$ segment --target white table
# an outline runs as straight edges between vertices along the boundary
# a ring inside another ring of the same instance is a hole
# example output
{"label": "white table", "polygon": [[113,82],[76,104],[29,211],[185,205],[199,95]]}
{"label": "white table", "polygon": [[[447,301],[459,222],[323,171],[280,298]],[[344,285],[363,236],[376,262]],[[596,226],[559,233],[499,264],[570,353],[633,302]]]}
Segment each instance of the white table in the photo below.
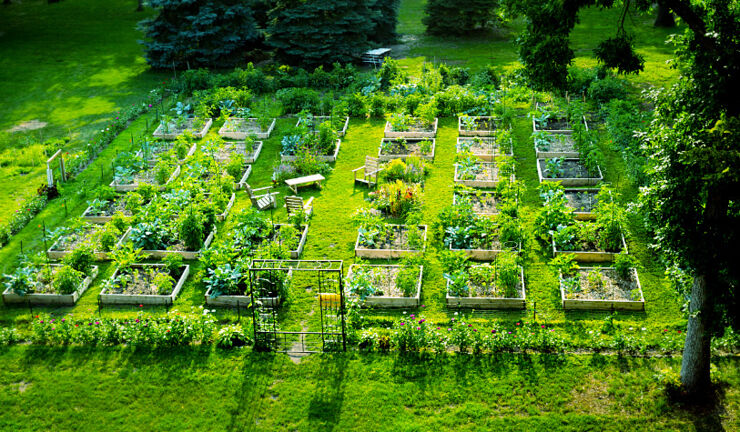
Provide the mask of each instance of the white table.
{"label": "white table", "polygon": [[295,178],[285,180],[286,185],[295,193],[297,194],[298,192],[297,188],[300,186],[304,186],[312,184],[318,184],[319,188],[321,188],[321,182],[326,179],[320,174],[314,174],[312,175]]}

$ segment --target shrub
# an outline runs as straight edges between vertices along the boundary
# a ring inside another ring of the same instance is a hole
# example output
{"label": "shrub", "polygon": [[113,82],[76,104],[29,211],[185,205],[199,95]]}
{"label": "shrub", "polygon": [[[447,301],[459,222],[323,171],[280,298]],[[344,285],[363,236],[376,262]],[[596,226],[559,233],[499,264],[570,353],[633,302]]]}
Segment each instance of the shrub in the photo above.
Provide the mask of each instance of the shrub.
{"label": "shrub", "polygon": [[318,91],[312,89],[291,87],[282,89],[276,92],[276,98],[282,105],[285,113],[290,114],[296,114],[302,111],[318,112],[321,99]]}
{"label": "shrub", "polygon": [[428,0],[425,6],[425,15],[422,20],[429,34],[442,36],[449,35],[466,35],[474,31],[489,30],[501,22],[503,4],[497,0],[457,0]]}
{"label": "shrub", "polygon": [[601,79],[597,79],[590,83],[587,93],[589,98],[601,104],[611,101],[613,99],[623,99],[626,97],[627,93],[624,82],[616,78],[608,76]]}

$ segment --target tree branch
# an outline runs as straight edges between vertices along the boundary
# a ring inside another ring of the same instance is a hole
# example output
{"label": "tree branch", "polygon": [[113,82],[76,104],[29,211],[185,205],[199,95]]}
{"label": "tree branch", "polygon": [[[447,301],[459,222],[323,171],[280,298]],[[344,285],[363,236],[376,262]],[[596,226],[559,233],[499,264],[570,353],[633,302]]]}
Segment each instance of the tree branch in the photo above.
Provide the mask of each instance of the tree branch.
{"label": "tree branch", "polygon": [[697,41],[704,47],[714,51],[716,47],[715,41],[706,36],[707,30],[706,24],[704,20],[704,16],[700,15],[695,8],[691,5],[690,0],[661,0],[663,4],[669,8],[687,24],[694,34]]}

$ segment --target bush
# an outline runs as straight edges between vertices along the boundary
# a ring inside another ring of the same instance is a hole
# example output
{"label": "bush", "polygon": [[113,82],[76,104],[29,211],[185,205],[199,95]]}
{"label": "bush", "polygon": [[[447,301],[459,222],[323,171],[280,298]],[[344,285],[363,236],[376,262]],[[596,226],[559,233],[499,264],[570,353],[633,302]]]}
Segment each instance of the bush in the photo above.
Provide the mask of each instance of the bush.
{"label": "bush", "polygon": [[285,113],[290,114],[296,114],[302,111],[318,112],[319,110],[321,99],[320,94],[316,90],[305,88],[298,88],[292,87],[290,88],[285,88],[277,91],[276,96],[277,100],[282,104]]}
{"label": "bush", "polygon": [[203,223],[200,219],[198,213],[191,207],[181,219],[179,226],[179,233],[180,239],[188,250],[195,251],[201,249],[202,247],[205,236],[205,229]]}
{"label": "bush", "polygon": [[588,98],[601,104],[611,101],[613,99],[624,99],[627,94],[624,81],[608,76],[601,79],[597,79],[590,83],[587,92]]}

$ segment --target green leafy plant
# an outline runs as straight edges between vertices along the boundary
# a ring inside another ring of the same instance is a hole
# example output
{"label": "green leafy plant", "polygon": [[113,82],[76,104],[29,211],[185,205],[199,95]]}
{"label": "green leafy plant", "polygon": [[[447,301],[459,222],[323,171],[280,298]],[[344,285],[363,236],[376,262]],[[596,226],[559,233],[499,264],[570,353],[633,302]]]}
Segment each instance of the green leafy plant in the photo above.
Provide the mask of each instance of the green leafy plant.
{"label": "green leafy plant", "polygon": [[65,265],[54,272],[54,283],[57,293],[66,295],[74,293],[79,289],[84,279],[84,274],[68,265]]}
{"label": "green leafy plant", "polygon": [[92,248],[88,245],[82,244],[77,247],[69,254],[64,259],[64,263],[74,270],[80,272],[85,275],[91,274],[93,265],[95,259]]}
{"label": "green leafy plant", "polygon": [[187,249],[193,251],[201,249],[202,247],[205,236],[205,227],[197,211],[190,207],[179,221],[179,237]]}

